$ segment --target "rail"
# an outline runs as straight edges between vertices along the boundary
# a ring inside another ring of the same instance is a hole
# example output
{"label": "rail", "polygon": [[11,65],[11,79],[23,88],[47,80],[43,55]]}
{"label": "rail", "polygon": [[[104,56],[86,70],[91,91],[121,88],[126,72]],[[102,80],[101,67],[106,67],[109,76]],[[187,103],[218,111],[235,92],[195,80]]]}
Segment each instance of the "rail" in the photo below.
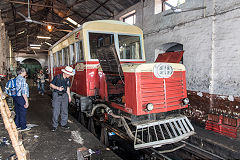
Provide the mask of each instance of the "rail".
{"label": "rail", "polygon": [[186,145],[185,148],[181,148],[183,149],[189,152],[190,152],[195,155],[201,158],[206,159],[215,159],[224,160],[224,158],[217,155],[201,148],[194,145],[185,141],[182,141],[182,143],[184,143]]}
{"label": "rail", "polygon": [[24,145],[23,147],[21,136],[18,131],[16,127],[16,125],[14,121],[15,113],[10,111],[9,108],[9,107],[5,99],[6,97],[3,92],[0,86],[0,108],[1,114],[5,127],[8,132],[10,138],[18,160],[25,160],[29,159],[29,152],[25,150]]}
{"label": "rail", "polygon": [[[111,131],[115,133],[120,137],[123,139],[125,139],[125,140],[133,142],[133,138],[132,140],[125,132],[114,127],[108,124],[103,122],[96,118],[94,118],[94,120],[100,123],[105,127]],[[171,160],[171,158],[161,153],[160,153],[154,149],[152,148],[148,148],[150,149],[142,149],[143,152],[149,154],[153,157],[157,158],[158,159]]]}
{"label": "rail", "polygon": [[[181,143],[185,146],[178,149],[184,150],[184,151],[192,154],[199,158],[204,159],[219,159],[224,160],[224,158],[208,151],[201,148],[185,141],[181,141]],[[94,118],[94,120],[99,122],[100,123],[105,127],[111,131],[115,133],[120,137],[124,139],[132,142],[133,140],[127,136],[127,134],[123,131],[110,125],[106,123],[102,122],[96,118]],[[165,154],[164,155],[164,151],[162,154],[162,151],[159,151],[155,148],[146,148],[148,149],[143,149],[141,150],[148,154],[149,154],[153,157],[154,157],[158,159],[170,160],[173,158],[171,158]]]}

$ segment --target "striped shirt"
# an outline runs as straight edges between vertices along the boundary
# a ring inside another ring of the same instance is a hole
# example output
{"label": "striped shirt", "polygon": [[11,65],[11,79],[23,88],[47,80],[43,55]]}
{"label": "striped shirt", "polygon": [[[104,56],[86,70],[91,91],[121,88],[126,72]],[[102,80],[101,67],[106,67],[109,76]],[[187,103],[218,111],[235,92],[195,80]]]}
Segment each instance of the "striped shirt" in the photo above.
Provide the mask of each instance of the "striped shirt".
{"label": "striped shirt", "polygon": [[17,96],[22,96],[23,94],[27,95],[28,98],[29,96],[29,88],[27,82],[26,84],[26,79],[20,75],[19,74],[16,78],[16,86],[17,92],[18,90]]}

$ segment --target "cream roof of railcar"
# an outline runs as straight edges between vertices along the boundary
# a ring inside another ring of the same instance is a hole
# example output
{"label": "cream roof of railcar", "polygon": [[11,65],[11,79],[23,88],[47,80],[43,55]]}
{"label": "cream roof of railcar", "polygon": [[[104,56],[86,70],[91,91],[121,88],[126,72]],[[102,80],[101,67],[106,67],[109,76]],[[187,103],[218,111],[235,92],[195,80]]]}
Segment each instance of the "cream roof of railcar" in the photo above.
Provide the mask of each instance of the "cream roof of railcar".
{"label": "cream roof of railcar", "polygon": [[126,33],[137,34],[143,34],[142,30],[139,27],[125,23],[125,22],[113,20],[99,20],[95,21],[90,21],[83,24],[83,25],[69,33],[62,38],[51,47],[48,49],[51,50],[59,44],[75,33],[81,30],[86,31],[95,31],[112,32]]}

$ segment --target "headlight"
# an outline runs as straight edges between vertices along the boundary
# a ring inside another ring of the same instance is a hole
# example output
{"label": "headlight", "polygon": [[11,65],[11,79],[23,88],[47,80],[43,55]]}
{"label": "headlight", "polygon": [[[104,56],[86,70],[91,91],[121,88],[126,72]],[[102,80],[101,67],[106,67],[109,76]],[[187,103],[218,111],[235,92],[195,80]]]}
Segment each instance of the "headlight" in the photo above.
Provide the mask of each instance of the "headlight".
{"label": "headlight", "polygon": [[147,110],[149,111],[153,110],[154,106],[152,103],[148,103],[146,106]]}
{"label": "headlight", "polygon": [[154,67],[154,75],[158,78],[167,78],[171,77],[171,76],[173,73],[173,69],[171,65],[162,63],[160,64],[155,64]]}
{"label": "headlight", "polygon": [[188,98],[184,98],[182,101],[183,105],[185,105],[189,104],[189,99]]}

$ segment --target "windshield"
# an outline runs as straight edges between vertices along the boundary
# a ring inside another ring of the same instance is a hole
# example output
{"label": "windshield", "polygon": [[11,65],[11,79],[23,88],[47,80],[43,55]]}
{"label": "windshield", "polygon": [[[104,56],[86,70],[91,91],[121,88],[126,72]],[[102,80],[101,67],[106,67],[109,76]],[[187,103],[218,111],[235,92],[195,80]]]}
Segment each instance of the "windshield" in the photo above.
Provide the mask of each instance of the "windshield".
{"label": "windshield", "polygon": [[[120,35],[115,34],[117,36],[119,44],[115,46],[119,46],[119,50],[118,55],[120,60],[142,60],[142,52],[141,45],[140,36],[132,35]],[[97,33],[89,32],[89,38],[90,58],[93,59],[97,59],[97,50],[103,47],[111,46],[115,44],[114,37],[115,37],[114,34],[109,33]],[[117,51],[118,51],[117,47],[116,50]]]}
{"label": "windshield", "polygon": [[118,35],[119,43],[120,59],[142,59],[141,47],[140,42],[140,36],[124,35]]}

